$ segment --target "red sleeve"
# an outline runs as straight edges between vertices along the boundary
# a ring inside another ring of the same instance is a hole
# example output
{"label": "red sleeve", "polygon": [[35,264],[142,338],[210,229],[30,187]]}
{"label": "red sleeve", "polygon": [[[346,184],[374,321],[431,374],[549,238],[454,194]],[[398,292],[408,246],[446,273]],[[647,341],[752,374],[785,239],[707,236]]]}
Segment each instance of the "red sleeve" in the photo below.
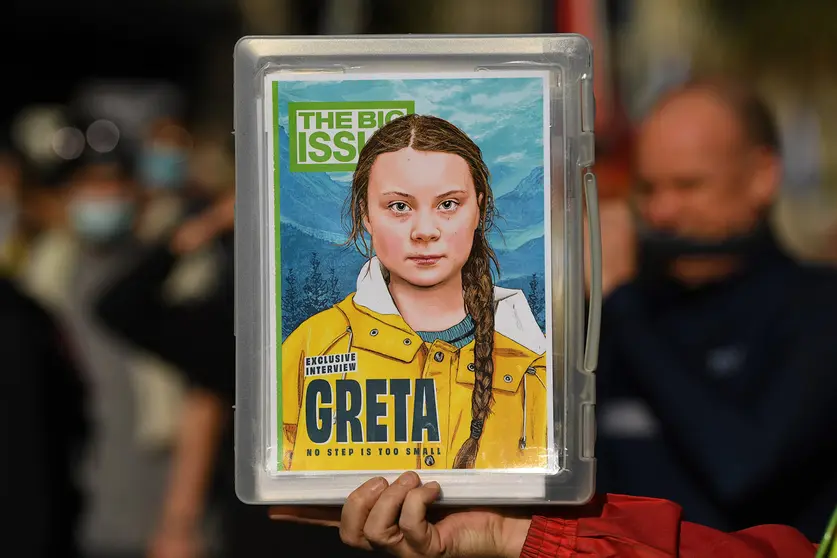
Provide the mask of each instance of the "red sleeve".
{"label": "red sleeve", "polygon": [[664,500],[616,495],[606,495],[578,511],[578,517],[567,518],[565,508],[561,509],[561,517],[534,516],[520,558],[556,558],[617,556],[624,558],[808,558],[815,556],[816,546],[794,528],[780,525],[764,525],[732,533],[726,533],[681,520],[681,507],[674,503]]}

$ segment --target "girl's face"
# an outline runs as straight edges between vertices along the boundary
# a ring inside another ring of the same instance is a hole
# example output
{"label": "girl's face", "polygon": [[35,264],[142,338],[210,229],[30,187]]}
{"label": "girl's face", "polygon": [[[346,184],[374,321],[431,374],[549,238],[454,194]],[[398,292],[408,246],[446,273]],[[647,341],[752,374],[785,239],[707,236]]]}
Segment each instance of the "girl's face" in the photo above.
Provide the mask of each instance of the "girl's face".
{"label": "girl's face", "polygon": [[471,251],[474,233],[479,224],[479,203],[469,167],[463,158],[456,155],[438,152],[420,152],[409,147],[398,151],[379,155],[371,168],[368,189],[368,213],[363,222],[372,239],[373,248],[382,264],[390,273],[393,280],[401,280],[418,287],[429,287],[443,283],[453,278],[458,280]]}

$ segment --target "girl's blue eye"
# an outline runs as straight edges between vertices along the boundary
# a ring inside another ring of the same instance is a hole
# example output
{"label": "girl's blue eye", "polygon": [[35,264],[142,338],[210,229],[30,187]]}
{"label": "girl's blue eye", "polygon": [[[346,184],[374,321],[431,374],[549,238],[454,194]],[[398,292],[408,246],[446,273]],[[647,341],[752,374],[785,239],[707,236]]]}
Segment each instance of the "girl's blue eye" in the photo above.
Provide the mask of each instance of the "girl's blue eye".
{"label": "girl's blue eye", "polygon": [[447,211],[455,209],[459,204],[456,200],[445,200],[438,206],[442,209]]}
{"label": "girl's blue eye", "polygon": [[389,206],[390,208],[395,210],[397,212],[405,212],[410,209],[409,208],[409,207],[406,203],[402,202],[395,202]]}

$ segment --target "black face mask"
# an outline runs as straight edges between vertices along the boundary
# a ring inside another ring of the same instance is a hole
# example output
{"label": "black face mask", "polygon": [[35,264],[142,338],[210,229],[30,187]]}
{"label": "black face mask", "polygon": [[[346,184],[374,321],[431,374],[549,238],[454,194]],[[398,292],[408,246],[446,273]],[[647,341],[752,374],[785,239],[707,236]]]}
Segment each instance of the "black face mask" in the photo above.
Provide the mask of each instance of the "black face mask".
{"label": "black face mask", "polygon": [[638,245],[642,268],[653,275],[665,271],[674,260],[686,256],[717,256],[734,257],[748,260],[759,254],[765,246],[770,244],[772,236],[767,218],[762,218],[752,229],[745,233],[722,239],[709,241],[686,237],[654,229],[638,223]]}

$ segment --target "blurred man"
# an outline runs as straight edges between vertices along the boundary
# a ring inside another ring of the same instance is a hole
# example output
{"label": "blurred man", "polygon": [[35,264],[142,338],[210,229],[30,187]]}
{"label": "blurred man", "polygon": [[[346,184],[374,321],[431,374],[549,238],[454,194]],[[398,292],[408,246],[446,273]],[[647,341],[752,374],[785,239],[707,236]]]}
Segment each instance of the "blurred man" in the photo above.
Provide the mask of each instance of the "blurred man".
{"label": "blurred man", "polygon": [[638,131],[636,161],[635,219],[626,205],[602,207],[604,308],[597,390],[599,491],[667,498],[684,506],[686,519],[727,531],[765,523],[794,525],[814,541],[820,538],[837,497],[837,436],[834,407],[837,395],[837,276],[833,271],[803,265],[790,258],[779,245],[767,220],[782,176],[777,134],[769,112],[755,96],[732,83],[690,83],[661,99]]}
{"label": "blurred man", "polygon": [[92,437],[81,468],[87,502],[80,533],[84,556],[90,558],[143,557],[160,508],[169,458],[164,451],[144,445],[140,437],[140,427],[148,406],[144,385],[137,381],[142,363],[137,352],[122,344],[94,320],[92,307],[104,284],[135,261],[141,250],[133,235],[136,222],[142,210],[129,158],[119,151],[101,155],[90,150],[66,169],[62,183],[66,228],[56,227],[44,234],[32,251],[29,289],[54,308],[64,323],[70,345],[91,389]]}
{"label": "blurred man", "polygon": [[[222,398],[234,389],[234,346],[229,340],[233,312],[232,295],[232,257],[219,257],[219,284],[200,299],[168,301],[162,296],[166,282],[175,272],[180,261],[203,248],[217,248],[221,256],[232,246],[233,198],[228,196],[202,214],[182,223],[170,243],[163,242],[151,249],[144,259],[109,285],[96,307],[104,325],[127,342],[158,355],[177,366],[191,384],[184,398],[166,496],[162,503],[155,533],[149,541],[148,558],[195,558],[208,555],[203,525],[210,502],[218,448],[225,436],[226,424],[232,418]],[[234,518],[224,515],[223,531],[227,531]],[[226,546],[222,556],[242,555]],[[232,498],[231,490],[224,503]]]}

